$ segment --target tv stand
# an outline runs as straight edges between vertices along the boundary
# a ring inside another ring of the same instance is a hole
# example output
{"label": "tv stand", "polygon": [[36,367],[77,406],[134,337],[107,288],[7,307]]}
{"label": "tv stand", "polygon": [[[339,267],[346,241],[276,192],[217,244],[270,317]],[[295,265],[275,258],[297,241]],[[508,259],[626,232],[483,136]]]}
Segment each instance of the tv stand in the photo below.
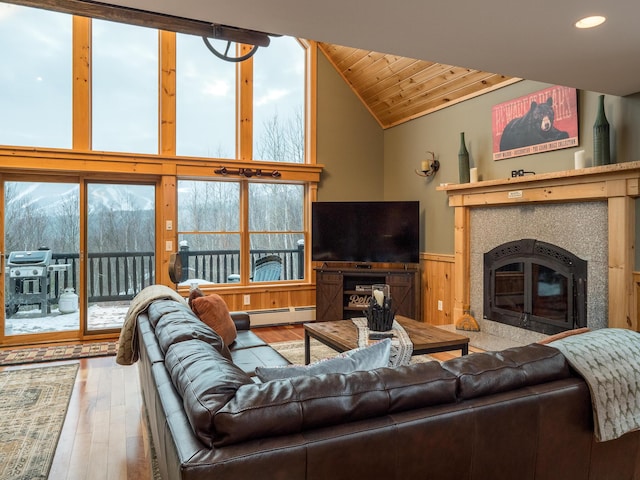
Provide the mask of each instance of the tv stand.
{"label": "tv stand", "polygon": [[417,320],[420,313],[420,290],[419,286],[420,278],[418,265],[405,265],[401,268],[393,268],[378,266],[374,264],[354,264],[344,267],[325,264],[321,267],[316,268],[316,321],[328,321],[358,317],[363,317],[368,304],[372,284],[388,284],[396,314]]}

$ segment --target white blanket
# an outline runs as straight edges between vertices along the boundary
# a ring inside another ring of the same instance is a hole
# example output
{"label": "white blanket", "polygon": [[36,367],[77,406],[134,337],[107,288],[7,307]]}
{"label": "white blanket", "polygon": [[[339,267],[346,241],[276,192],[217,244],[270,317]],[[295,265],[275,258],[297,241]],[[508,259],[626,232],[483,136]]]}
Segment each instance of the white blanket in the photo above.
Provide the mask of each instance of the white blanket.
{"label": "white blanket", "polygon": [[[408,335],[403,327],[394,319],[392,329],[388,332],[393,334],[391,341],[391,350],[389,362],[389,366],[392,367],[403,365],[409,365],[413,351],[413,345]],[[352,321],[356,326],[358,330],[358,347],[365,347],[370,344],[369,335],[370,331],[368,327],[367,319],[363,317],[353,318]]]}
{"label": "white blanket", "polygon": [[123,365],[131,365],[137,361],[138,357],[138,348],[136,330],[137,320],[137,316],[144,312],[153,301],[161,299],[172,299],[186,303],[184,299],[174,290],[163,285],[152,285],[147,287],[137,294],[132,300],[124,321],[120,334],[116,359],[117,363]]}
{"label": "white blanket", "polygon": [[629,432],[640,429],[640,333],[624,329],[607,328],[567,337],[548,344],[558,349],[564,354],[570,364],[586,381],[590,389],[593,408],[595,435],[598,442],[616,439]]}

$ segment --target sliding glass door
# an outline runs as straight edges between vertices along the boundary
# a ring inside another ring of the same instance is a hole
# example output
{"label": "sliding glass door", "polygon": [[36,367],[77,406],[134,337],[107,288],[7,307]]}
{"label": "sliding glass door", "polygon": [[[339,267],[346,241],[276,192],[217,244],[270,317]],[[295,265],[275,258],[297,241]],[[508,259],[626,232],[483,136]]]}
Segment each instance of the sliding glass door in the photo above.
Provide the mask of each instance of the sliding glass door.
{"label": "sliding glass door", "polygon": [[32,181],[25,177],[6,177],[2,184],[4,205],[3,232],[4,274],[0,280],[4,285],[4,314],[1,332],[4,343],[28,343],[79,339],[88,334],[119,332],[131,300],[139,291],[155,282],[155,184],[138,184],[90,182],[75,178],[68,181]]}
{"label": "sliding glass door", "polygon": [[88,183],[87,188],[87,232],[86,297],[88,308],[87,332],[95,332],[120,329],[131,299],[143,288],[155,282],[155,185],[126,184],[118,183]]}
{"label": "sliding glass door", "polygon": [[5,266],[4,278],[5,296],[4,336],[14,336],[46,334],[50,338],[55,338],[56,332],[79,331],[80,325],[77,292],[79,288],[80,228],[80,192],[78,183],[63,182],[5,181],[3,185],[4,191],[4,244]]}

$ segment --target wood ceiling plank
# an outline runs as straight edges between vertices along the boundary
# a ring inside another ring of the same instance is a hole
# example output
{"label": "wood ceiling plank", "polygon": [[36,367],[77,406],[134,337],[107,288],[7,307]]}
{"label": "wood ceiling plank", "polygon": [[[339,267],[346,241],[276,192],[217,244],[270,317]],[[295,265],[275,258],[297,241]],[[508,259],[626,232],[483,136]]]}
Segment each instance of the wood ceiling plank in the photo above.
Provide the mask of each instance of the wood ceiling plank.
{"label": "wood ceiling plank", "polygon": [[343,70],[343,74],[348,78],[350,74],[366,68],[370,66],[376,62],[385,55],[380,53],[374,52],[366,52],[359,60]]}
{"label": "wood ceiling plank", "polygon": [[379,76],[383,72],[389,72],[389,67],[400,57],[396,57],[388,55],[383,55],[365,67],[357,70],[350,71],[348,77],[352,84],[359,85],[365,82],[369,79],[373,80]]}
{"label": "wood ceiling plank", "polygon": [[410,88],[414,88],[419,87],[422,83],[444,75],[452,68],[450,66],[441,64],[430,64],[422,63],[411,67],[405,72],[401,72],[398,76],[388,81],[379,82],[381,87],[375,91],[377,89],[369,89],[366,94],[361,94],[364,99],[369,103],[374,105],[391,97],[395,94]]}
{"label": "wood ceiling plank", "polygon": [[402,57],[397,57],[392,62],[388,55],[383,61],[378,62],[365,72],[358,75],[353,75],[348,78],[353,87],[357,88],[363,98],[371,97],[377,91],[397,85],[402,81],[424,68],[424,63],[416,60]]}
{"label": "wood ceiling plank", "polygon": [[[406,105],[401,108],[394,108],[385,113],[379,113],[384,119],[384,124],[387,128],[444,108],[508,85],[521,80],[516,78],[506,77],[502,75],[494,74],[486,74],[489,75],[476,82],[472,83],[463,84],[458,88],[451,87],[439,95],[435,94],[428,98],[412,101],[410,105]],[[474,75],[480,75],[487,72],[478,72]]]}
{"label": "wood ceiling plank", "polygon": [[364,56],[365,51],[343,47],[342,46],[323,43],[319,43],[318,45],[337,70],[342,73],[347,68],[355,63]]}
{"label": "wood ceiling plank", "polygon": [[424,72],[415,76],[409,81],[404,82],[400,85],[393,94],[384,98],[372,99],[369,103],[372,109],[376,110],[379,105],[384,105],[400,107],[406,106],[408,101],[409,102],[416,98],[430,96],[435,91],[447,90],[452,82],[460,78],[470,78],[469,76],[473,71],[458,67],[442,69],[437,75],[432,75],[433,72]]}
{"label": "wood ceiling plank", "polygon": [[432,102],[439,102],[444,98],[448,98],[455,97],[458,90],[465,88],[472,90],[479,90],[485,87],[480,83],[488,76],[493,75],[483,72],[478,72],[474,71],[468,74],[452,76],[445,82],[439,85],[435,85],[430,88],[419,89],[419,88],[404,92],[404,95],[396,95],[388,104],[388,111],[392,108],[409,113],[415,113],[415,109],[433,105]]}
{"label": "wood ceiling plank", "polygon": [[399,124],[445,107],[512,83],[519,80],[500,75],[447,65],[329,44],[319,44],[329,60],[354,92],[383,128]]}
{"label": "wood ceiling plank", "polygon": [[437,68],[437,64],[411,59],[404,59],[406,62],[399,61],[389,66],[389,75],[383,76],[378,80],[372,79],[368,84],[363,82],[360,92],[362,98],[369,100],[374,98],[389,89],[395,89],[405,81],[409,80],[420,73],[429,68]]}
{"label": "wood ceiling plank", "polygon": [[325,54],[327,54],[337,70],[343,75],[352,67],[362,61],[362,59],[367,57],[369,51],[333,45],[321,44],[321,45],[331,49],[329,50],[325,50]]}

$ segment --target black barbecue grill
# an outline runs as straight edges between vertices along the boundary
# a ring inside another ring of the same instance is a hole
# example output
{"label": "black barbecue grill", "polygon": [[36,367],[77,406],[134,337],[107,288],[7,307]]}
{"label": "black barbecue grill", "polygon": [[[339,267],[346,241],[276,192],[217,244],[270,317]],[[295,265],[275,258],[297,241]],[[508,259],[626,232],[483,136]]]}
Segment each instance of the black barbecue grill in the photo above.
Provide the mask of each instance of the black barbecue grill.
{"label": "black barbecue grill", "polygon": [[9,274],[9,287],[6,301],[8,314],[15,314],[22,305],[39,305],[43,314],[50,313],[49,298],[50,287],[49,282],[50,265],[52,260],[52,253],[50,249],[43,248],[35,251],[16,251],[10,252],[7,263],[7,267]]}

